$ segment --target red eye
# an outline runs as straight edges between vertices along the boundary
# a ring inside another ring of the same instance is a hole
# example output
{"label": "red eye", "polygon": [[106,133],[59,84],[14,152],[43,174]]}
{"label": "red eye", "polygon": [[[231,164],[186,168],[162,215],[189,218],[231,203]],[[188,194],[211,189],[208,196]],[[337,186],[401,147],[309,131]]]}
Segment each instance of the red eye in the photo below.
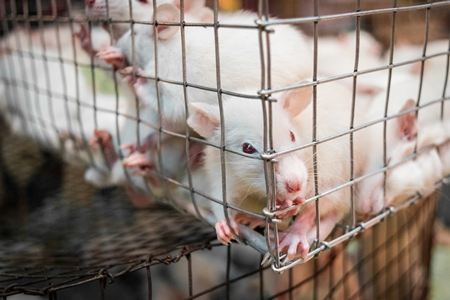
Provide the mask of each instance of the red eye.
{"label": "red eye", "polygon": [[295,142],[296,138],[295,140],[295,136],[293,132],[291,130],[290,133],[290,137],[292,142]]}
{"label": "red eye", "polygon": [[139,2],[144,3],[148,3],[148,0],[139,0]]}
{"label": "red eye", "polygon": [[248,154],[252,154],[258,151],[252,146],[252,145],[248,143],[244,143],[242,146],[242,148],[243,152]]}

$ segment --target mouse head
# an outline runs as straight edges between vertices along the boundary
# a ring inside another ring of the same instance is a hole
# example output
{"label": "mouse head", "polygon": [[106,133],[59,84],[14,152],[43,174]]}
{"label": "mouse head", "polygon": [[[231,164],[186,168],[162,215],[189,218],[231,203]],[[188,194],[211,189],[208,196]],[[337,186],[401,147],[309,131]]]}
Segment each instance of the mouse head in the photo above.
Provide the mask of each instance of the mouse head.
{"label": "mouse head", "polygon": [[[224,130],[225,150],[224,154],[226,169],[228,189],[233,192],[241,190],[245,195],[236,195],[237,199],[253,192],[264,196],[266,192],[266,184],[263,155],[264,151],[264,120],[261,101],[257,100],[228,97],[223,101]],[[296,125],[293,121],[295,117],[299,115],[311,101],[310,89],[305,88],[281,93],[278,97],[278,101],[272,104],[272,130],[273,148],[275,152],[287,151],[304,143]],[[274,158],[275,180],[278,206],[282,208],[301,203],[304,199],[307,176],[306,168],[297,151],[293,151],[280,154]],[[221,133],[221,122],[219,106],[198,102],[189,104],[189,112],[188,125],[211,143],[220,147]],[[204,152],[205,167],[212,171],[210,177],[220,181],[221,167],[221,158],[219,149],[212,147],[207,147]]]}

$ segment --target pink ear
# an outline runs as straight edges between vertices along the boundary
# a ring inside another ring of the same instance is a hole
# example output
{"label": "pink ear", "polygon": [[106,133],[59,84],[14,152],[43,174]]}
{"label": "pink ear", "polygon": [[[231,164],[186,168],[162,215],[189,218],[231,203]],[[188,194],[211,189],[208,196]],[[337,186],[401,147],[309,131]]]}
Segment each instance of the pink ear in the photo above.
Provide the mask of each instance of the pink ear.
{"label": "pink ear", "polygon": [[[413,111],[402,115],[398,117],[398,136],[401,138],[405,138],[408,140],[412,140],[416,137],[418,129],[417,126],[416,111]],[[400,112],[402,112],[412,108],[416,106],[416,102],[414,100],[410,99],[404,104],[405,105],[401,108]]]}
{"label": "pink ear", "polygon": [[[157,22],[167,23],[172,22],[179,22],[179,11],[174,5],[168,4],[163,4],[157,7]],[[162,40],[168,39],[175,35],[178,32],[179,26],[159,25],[157,27],[158,34],[158,38]]]}
{"label": "pink ear", "polygon": [[189,148],[189,154],[190,162],[189,167],[193,170],[197,169],[199,167],[203,164],[203,150],[205,149],[205,145],[203,143],[197,142],[191,142]]}
{"label": "pink ear", "polygon": [[278,101],[284,106],[282,107],[288,111],[291,117],[295,117],[299,115],[310,103],[312,99],[312,87],[303,87],[299,88],[285,92],[282,95]]}
{"label": "pink ear", "polygon": [[220,117],[218,108],[219,107],[204,103],[189,103],[189,116],[187,120],[188,125],[195,131],[203,137],[207,139],[213,137],[215,132],[220,126]]}

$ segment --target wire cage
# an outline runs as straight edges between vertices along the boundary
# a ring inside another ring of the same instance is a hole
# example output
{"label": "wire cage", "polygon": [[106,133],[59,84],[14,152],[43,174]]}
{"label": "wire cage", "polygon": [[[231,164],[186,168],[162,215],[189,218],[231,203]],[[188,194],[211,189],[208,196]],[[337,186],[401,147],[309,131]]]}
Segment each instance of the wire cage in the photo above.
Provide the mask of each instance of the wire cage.
{"label": "wire cage", "polygon": [[[0,138],[1,155],[0,206],[3,211],[0,268],[0,297],[15,299],[23,293],[40,297],[71,299],[74,294],[104,299],[145,298],[165,299],[276,298],[422,298],[426,295],[436,202],[442,182],[450,172],[450,110],[449,105],[450,5],[448,1],[307,1],[232,1],[172,0],[150,1],[90,0],[14,1],[0,1],[1,28],[0,51]],[[239,242],[225,247],[231,238]]]}

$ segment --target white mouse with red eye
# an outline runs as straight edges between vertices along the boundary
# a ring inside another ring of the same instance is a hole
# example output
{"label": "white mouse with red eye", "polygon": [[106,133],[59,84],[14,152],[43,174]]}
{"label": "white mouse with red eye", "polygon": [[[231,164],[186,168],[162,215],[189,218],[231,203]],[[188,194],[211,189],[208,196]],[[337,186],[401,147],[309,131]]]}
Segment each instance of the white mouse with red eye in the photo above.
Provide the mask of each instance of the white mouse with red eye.
{"label": "white mouse with red eye", "polygon": [[[228,210],[230,218],[230,228],[225,217],[224,206],[211,201],[210,205],[217,221],[215,225],[218,239],[224,244],[228,244],[233,237],[233,232],[238,233],[237,223],[244,223],[254,227],[264,223],[264,219],[261,214],[266,205],[266,184],[264,168],[264,161],[260,158],[264,150],[263,145],[264,135],[262,107],[260,100],[224,96],[223,108],[225,127],[225,149],[224,156],[226,177],[222,179],[221,149],[207,145],[204,151],[204,166],[209,182],[209,196],[219,201],[223,198],[222,181],[226,182],[226,202],[232,207],[260,215],[260,218],[232,209]],[[280,205],[299,204],[304,201],[304,187],[308,179],[307,168],[295,152],[277,156],[275,167],[275,179],[277,190],[277,201]],[[288,150],[300,145],[302,141],[298,130],[291,121],[310,101],[292,101],[290,96],[295,92],[285,92],[272,107],[273,119],[277,120],[273,124],[273,148],[277,151]],[[205,103],[190,103],[188,125],[213,144],[220,147],[220,115],[218,106]],[[286,217],[295,214],[296,210],[285,214]],[[301,97],[303,90],[294,91]]]}

